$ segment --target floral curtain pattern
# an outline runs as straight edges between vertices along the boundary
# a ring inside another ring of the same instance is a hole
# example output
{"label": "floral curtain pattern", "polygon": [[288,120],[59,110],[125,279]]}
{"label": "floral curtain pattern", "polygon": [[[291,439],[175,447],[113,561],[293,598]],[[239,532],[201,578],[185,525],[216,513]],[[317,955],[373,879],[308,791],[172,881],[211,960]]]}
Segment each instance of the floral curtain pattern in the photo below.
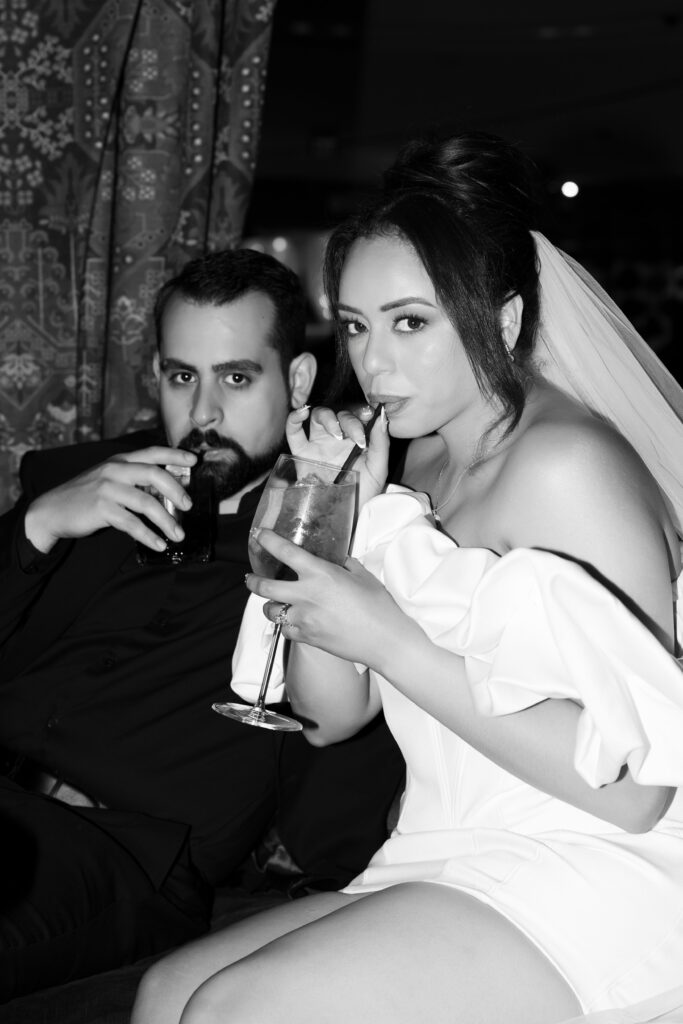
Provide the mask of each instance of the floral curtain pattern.
{"label": "floral curtain pattern", "polygon": [[157,288],[193,255],[239,243],[255,166],[274,0],[0,0],[0,512],[16,498],[16,469],[25,450],[111,436],[147,425],[156,415],[156,394],[150,366],[155,344],[150,314]]}

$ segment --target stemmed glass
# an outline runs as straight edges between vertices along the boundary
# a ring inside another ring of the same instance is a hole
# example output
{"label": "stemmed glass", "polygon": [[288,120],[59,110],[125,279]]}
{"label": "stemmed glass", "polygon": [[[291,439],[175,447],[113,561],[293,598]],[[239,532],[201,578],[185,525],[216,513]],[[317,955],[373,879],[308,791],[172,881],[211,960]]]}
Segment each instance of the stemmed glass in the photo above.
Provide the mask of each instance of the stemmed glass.
{"label": "stemmed glass", "polygon": [[[290,455],[282,455],[278,459],[268,479],[256,510],[249,537],[249,557],[254,572],[272,579],[297,579],[296,574],[259,544],[254,533],[260,528],[269,528],[319,557],[341,565],[347,556],[355,519],[358,472]],[[297,731],[303,728],[299,721],[266,709],[265,700],[283,622],[276,621],[260,689],[256,702],[252,707],[237,703],[216,703],[211,706],[214,711],[245,724],[281,731]]]}

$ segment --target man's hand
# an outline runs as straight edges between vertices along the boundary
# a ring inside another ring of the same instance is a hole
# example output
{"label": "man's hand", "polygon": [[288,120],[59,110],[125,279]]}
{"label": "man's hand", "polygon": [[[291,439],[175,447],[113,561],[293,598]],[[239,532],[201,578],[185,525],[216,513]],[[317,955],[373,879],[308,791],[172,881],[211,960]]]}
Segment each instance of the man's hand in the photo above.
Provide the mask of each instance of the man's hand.
{"label": "man's hand", "polygon": [[39,550],[47,554],[59,539],[84,537],[110,526],[130,535],[133,539],[155,550],[163,550],[165,543],[142,521],[141,516],[154,523],[167,538],[174,541],[182,539],[183,531],[155,497],[144,490],[152,486],[179,508],[185,510],[192,504],[181,484],[162,467],[167,465],[192,466],[196,461],[195,453],[159,446],[149,448],[116,456],[88,470],[71,480],[38,497],[29,507],[25,519],[26,537]]}

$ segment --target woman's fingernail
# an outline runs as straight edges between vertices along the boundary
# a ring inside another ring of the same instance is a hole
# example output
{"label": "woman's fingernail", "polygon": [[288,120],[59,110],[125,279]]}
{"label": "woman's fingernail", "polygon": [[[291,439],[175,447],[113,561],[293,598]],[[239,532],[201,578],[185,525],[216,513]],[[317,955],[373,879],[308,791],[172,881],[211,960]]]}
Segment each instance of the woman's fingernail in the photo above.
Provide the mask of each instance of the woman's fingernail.
{"label": "woman's fingernail", "polygon": [[388,428],[388,418],[383,405],[380,412],[380,422],[383,430],[386,432]]}
{"label": "woman's fingernail", "polygon": [[299,414],[303,413],[307,416],[310,409],[310,404],[303,404],[294,410],[294,412]]}

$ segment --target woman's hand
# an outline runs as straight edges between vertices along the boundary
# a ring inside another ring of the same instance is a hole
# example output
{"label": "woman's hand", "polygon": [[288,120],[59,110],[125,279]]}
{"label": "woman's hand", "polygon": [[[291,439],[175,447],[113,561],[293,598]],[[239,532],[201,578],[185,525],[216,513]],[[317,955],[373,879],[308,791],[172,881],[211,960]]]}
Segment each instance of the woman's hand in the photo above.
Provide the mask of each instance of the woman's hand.
{"label": "woman's hand", "polygon": [[270,530],[262,529],[258,532],[258,543],[297,573],[298,581],[273,580],[250,573],[246,578],[247,589],[268,600],[263,612],[274,622],[287,604],[286,613],[283,617],[283,634],[287,639],[308,644],[347,661],[358,662],[379,670],[379,656],[385,644],[397,644],[406,618],[382,584],[356,560],[349,557],[342,567],[315,556]]}
{"label": "woman's hand", "polygon": [[[361,407],[358,415],[346,410],[336,413],[331,409],[319,407],[311,411],[305,406],[290,413],[286,424],[287,441],[293,455],[334,465],[341,466],[356,444],[362,449],[353,464],[353,469],[359,472],[359,508],[385,488],[388,471],[389,441],[386,416],[381,415],[374,424],[369,437],[366,441],[366,426],[374,411],[370,405]],[[308,437],[303,426],[311,413]]]}

